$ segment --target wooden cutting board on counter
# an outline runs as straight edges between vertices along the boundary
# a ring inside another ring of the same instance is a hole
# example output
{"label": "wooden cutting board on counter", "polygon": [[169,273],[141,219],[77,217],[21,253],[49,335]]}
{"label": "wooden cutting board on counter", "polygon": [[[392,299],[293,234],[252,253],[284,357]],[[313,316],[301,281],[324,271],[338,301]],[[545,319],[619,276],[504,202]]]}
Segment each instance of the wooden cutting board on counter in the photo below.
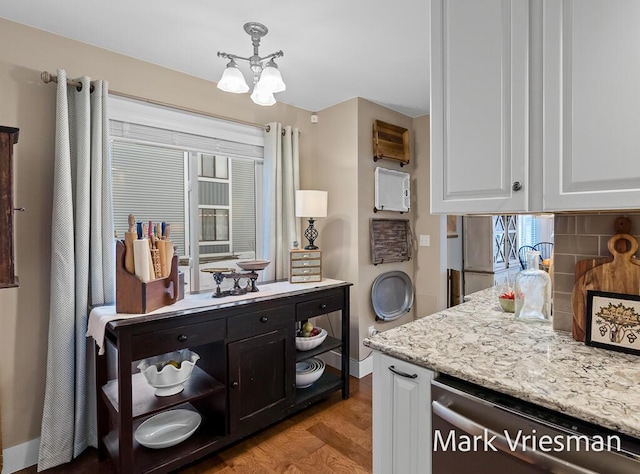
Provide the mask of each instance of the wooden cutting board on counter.
{"label": "wooden cutting board on counter", "polygon": [[582,268],[588,268],[583,274],[576,279],[572,294],[573,317],[572,332],[573,338],[580,341],[585,341],[586,315],[586,297],[589,290],[638,295],[640,291],[640,263],[633,257],[638,248],[638,242],[631,234],[619,233],[610,238],[608,242],[608,248],[613,257],[603,257],[581,261],[576,264],[576,276]]}

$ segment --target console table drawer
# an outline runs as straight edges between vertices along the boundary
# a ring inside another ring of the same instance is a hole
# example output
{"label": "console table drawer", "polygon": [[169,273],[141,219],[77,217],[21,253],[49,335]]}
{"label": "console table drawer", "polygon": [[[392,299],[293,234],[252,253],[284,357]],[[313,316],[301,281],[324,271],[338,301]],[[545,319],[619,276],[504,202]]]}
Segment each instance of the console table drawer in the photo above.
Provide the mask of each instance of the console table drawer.
{"label": "console table drawer", "polygon": [[343,308],[343,299],[341,295],[334,295],[315,299],[309,301],[297,304],[296,309],[296,320],[302,320],[340,310]]}
{"label": "console table drawer", "polygon": [[319,251],[314,251],[311,250],[307,251],[291,251],[291,259],[294,260],[301,260],[320,259],[321,257],[321,252]]}
{"label": "console table drawer", "polygon": [[288,307],[279,307],[268,310],[251,312],[234,316],[228,318],[228,338],[231,340],[237,340],[269,332],[273,330],[289,326],[293,327],[294,318],[293,320],[292,308]]}
{"label": "console table drawer", "polygon": [[132,348],[134,360],[137,359],[182,349],[194,347],[216,341],[223,340],[225,335],[226,324],[224,319],[216,320],[181,326],[165,330],[150,332],[132,337]]}

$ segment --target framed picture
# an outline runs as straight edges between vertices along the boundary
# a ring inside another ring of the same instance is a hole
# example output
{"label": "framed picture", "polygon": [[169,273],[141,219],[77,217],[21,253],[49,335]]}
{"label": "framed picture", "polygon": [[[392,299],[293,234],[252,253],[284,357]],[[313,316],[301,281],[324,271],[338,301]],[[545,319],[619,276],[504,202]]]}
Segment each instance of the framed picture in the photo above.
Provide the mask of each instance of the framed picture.
{"label": "framed picture", "polygon": [[588,290],[587,295],[586,331],[585,342],[588,345],[632,354],[640,355],[640,295],[632,295]]}

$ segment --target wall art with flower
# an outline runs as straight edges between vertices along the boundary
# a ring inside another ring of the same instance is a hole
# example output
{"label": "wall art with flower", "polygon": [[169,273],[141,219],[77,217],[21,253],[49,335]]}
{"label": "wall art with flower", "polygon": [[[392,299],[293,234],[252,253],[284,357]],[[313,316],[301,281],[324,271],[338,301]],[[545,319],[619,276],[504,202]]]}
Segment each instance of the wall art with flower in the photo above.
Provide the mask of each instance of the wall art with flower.
{"label": "wall art with flower", "polygon": [[585,343],[589,345],[633,354],[640,355],[640,295],[631,295],[615,293],[594,291],[590,290],[587,294],[586,335]]}

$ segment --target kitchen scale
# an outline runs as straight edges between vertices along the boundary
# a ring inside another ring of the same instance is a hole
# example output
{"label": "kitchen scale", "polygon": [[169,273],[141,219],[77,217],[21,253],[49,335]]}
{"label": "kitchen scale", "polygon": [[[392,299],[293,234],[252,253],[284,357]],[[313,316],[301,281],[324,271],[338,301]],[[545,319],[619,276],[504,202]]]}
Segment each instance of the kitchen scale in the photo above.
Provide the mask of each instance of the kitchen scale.
{"label": "kitchen scale", "polygon": [[[229,268],[205,268],[200,271],[211,273],[216,284],[216,289],[211,297],[218,298],[229,296],[235,296],[253,292],[258,292],[259,290],[256,284],[257,279],[259,275],[255,271],[239,272]],[[233,288],[223,291],[220,286],[226,277],[234,280]],[[244,278],[248,279],[245,286],[240,286],[240,280]]]}

